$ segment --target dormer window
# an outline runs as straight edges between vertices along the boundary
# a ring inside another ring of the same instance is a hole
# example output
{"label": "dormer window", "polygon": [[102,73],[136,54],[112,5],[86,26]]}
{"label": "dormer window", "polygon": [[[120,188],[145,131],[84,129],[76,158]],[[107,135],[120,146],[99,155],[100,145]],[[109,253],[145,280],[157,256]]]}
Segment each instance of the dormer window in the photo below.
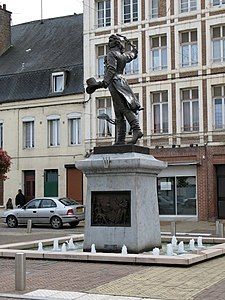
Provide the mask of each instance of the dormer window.
{"label": "dormer window", "polygon": [[57,73],[52,73],[52,92],[55,93],[63,92],[64,88],[65,76],[64,72],[55,72]]}

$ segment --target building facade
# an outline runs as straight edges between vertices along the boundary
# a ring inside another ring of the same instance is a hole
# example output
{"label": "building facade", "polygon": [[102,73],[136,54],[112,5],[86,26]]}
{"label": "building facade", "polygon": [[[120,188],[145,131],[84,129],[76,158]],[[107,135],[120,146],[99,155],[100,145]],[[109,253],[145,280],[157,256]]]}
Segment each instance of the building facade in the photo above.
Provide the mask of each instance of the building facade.
{"label": "building facade", "polygon": [[[139,50],[138,58],[126,67],[126,77],[144,109],[139,115],[140,123],[143,129],[144,135],[139,144],[150,148],[150,153],[157,158],[168,162],[168,168],[161,172],[158,179],[159,210],[161,219],[176,220],[185,218],[199,220],[213,220],[219,218],[225,218],[225,59],[225,2],[221,0],[101,0],[97,1],[84,0],[84,79],[93,76],[101,81],[104,71],[104,57],[107,51],[108,37],[115,32],[123,35],[136,44]],[[91,149],[96,145],[110,145],[114,142],[115,129],[113,125],[96,117],[104,112],[114,119],[114,115],[109,90],[101,89],[92,94],[92,99],[85,108],[86,124],[85,140],[87,149]],[[129,45],[124,46],[129,50]]]}
{"label": "building facade", "polygon": [[84,146],[84,107],[86,102],[84,98],[83,77],[83,15],[76,15],[39,21],[35,21],[10,27],[10,20],[11,14],[4,5],[0,10],[0,30],[1,34],[0,45],[0,145],[12,158],[12,165],[7,180],[0,185],[0,206],[4,207],[8,198],[14,199],[18,189],[22,189],[27,201],[37,196],[68,196],[83,203],[83,174],[75,168],[75,161],[83,159],[86,153]]}

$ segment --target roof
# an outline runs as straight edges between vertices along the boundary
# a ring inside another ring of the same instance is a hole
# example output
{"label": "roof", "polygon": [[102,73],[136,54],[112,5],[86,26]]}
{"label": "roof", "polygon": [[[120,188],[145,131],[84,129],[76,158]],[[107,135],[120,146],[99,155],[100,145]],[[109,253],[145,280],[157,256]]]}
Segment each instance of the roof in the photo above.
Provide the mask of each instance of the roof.
{"label": "roof", "polygon": [[64,90],[60,95],[66,95],[70,94],[83,93],[83,14],[63,17],[30,22],[12,26],[12,47],[0,57],[0,102],[50,97],[57,95],[51,93],[50,86],[51,73],[65,70],[68,74],[68,78],[66,86]]}

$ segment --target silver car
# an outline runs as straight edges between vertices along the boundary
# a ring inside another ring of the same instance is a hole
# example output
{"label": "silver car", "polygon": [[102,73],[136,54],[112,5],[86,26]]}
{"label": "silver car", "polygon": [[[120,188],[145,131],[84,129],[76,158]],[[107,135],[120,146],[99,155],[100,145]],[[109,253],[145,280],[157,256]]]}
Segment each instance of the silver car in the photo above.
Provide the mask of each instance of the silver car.
{"label": "silver car", "polygon": [[76,201],[69,198],[47,197],[42,197],[40,198],[36,198],[31,200],[26,204],[22,207],[11,210],[6,210],[3,214],[2,218],[5,223],[7,223],[8,227],[13,228],[20,224],[27,224],[28,220],[32,220],[32,224],[51,224],[52,228],[57,229],[61,228],[64,223],[69,223],[73,227],[79,224],[79,222],[85,219],[85,206],[80,204]]}

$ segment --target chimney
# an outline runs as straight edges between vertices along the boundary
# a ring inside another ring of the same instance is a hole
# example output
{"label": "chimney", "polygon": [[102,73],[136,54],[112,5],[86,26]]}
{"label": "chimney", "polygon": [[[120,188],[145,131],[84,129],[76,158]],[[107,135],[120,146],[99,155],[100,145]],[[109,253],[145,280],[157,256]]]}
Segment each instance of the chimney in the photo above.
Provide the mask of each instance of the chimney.
{"label": "chimney", "polygon": [[11,18],[11,12],[7,11],[6,8],[6,4],[3,4],[3,6],[0,5],[0,56],[10,48],[11,44],[11,28],[10,24]]}

